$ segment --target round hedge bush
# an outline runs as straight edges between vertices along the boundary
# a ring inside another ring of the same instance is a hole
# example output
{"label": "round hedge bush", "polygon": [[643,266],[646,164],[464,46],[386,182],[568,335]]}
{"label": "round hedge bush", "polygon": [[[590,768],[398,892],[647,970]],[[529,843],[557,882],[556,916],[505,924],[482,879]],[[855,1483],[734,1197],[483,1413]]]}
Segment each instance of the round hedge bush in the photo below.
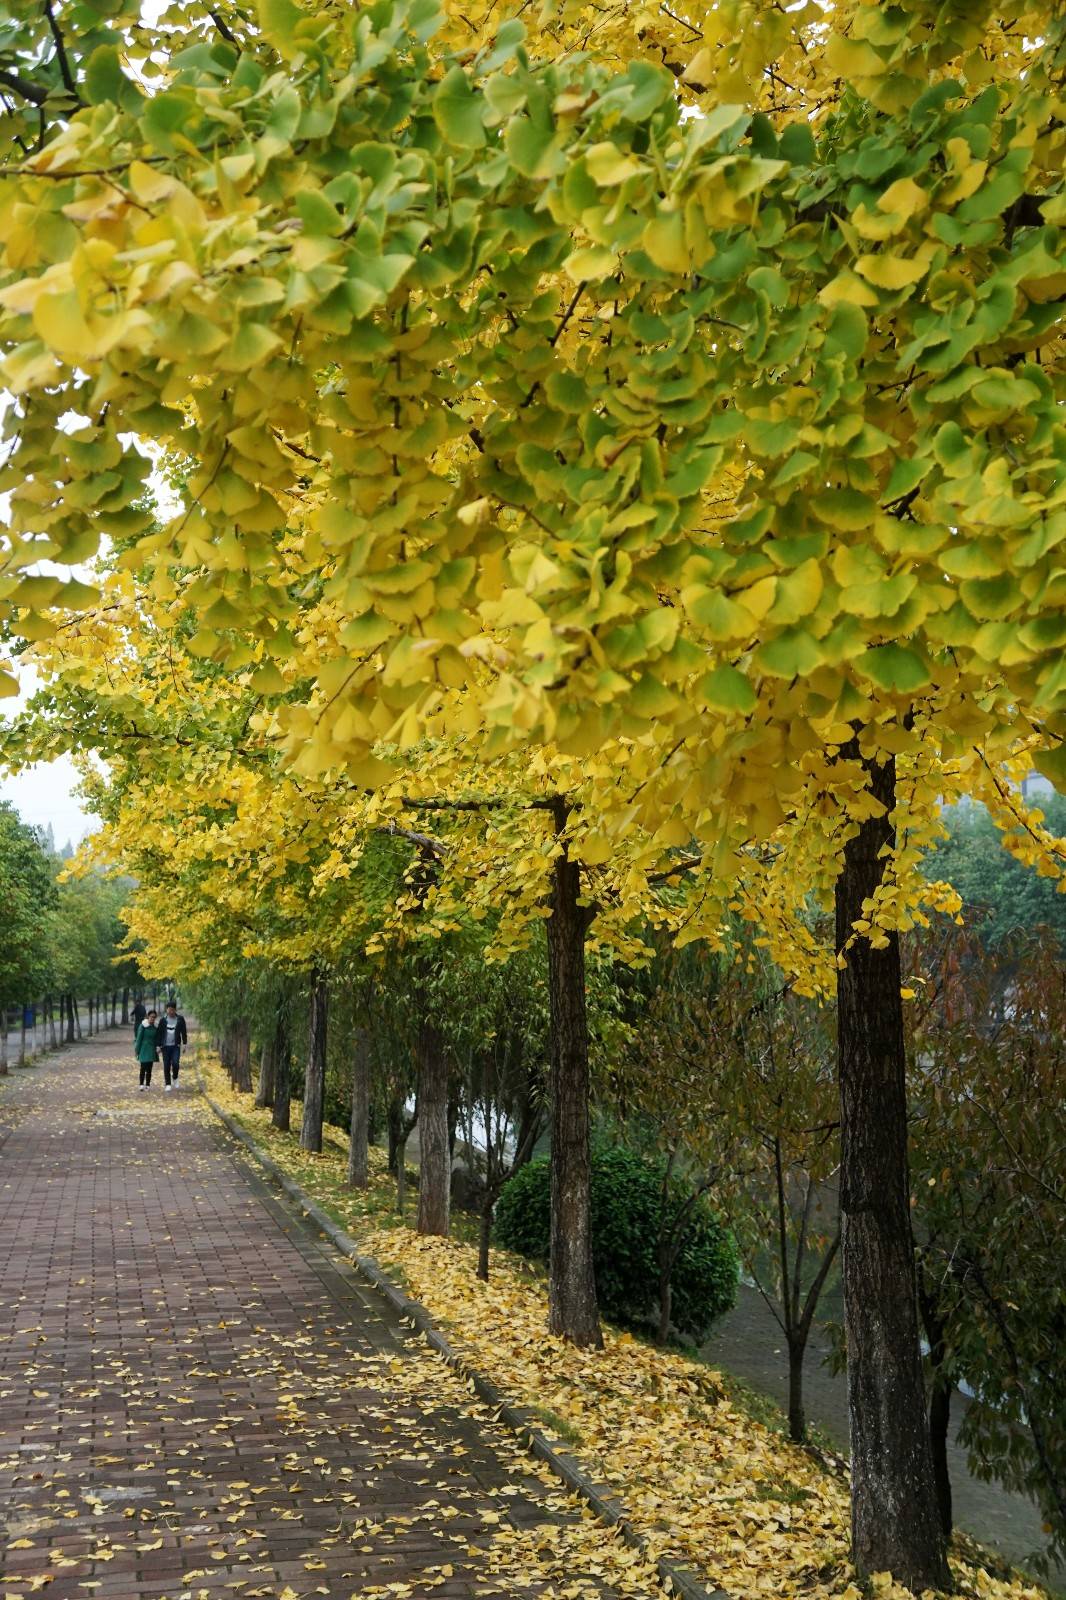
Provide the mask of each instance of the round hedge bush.
{"label": "round hedge bush", "polygon": [[[596,1285],[601,1310],[610,1319],[627,1325],[646,1323],[658,1314],[658,1275],[657,1251],[662,1211],[662,1163],[646,1160],[623,1148],[612,1147],[593,1152],[591,1178],[591,1222]],[[672,1277],[672,1320],[680,1332],[696,1340],[703,1337],[713,1322],[735,1303],[739,1264],[733,1241],[702,1197],[689,1215]],[[496,1236],[500,1246],[547,1263],[550,1246],[550,1166],[545,1158],[524,1165],[506,1184],[496,1208]],[[686,1197],[686,1189],[676,1180],[670,1191],[671,1206]]]}

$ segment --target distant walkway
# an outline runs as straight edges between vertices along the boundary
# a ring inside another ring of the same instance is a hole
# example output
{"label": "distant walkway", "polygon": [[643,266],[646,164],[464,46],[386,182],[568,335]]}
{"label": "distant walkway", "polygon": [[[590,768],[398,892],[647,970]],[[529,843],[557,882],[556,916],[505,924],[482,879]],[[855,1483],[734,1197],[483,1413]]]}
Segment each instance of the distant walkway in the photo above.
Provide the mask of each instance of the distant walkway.
{"label": "distant walkway", "polygon": [[639,1574],[627,1575],[602,1527],[573,1511],[512,1439],[472,1404],[464,1387],[250,1174],[192,1090],[138,1092],[129,1030],[116,1030],[0,1081],[0,1571],[7,1591],[92,1600],[250,1600],[348,1600],[349,1595],[448,1600],[566,1593],[591,1597],[647,1594]]}
{"label": "distant walkway", "polygon": [[[1044,1545],[1039,1516],[1031,1501],[1000,1488],[999,1484],[976,1481],[967,1470],[965,1453],[954,1441],[967,1402],[957,1395],[953,1404],[953,1443],[949,1446],[956,1525],[1016,1563]],[[787,1402],[787,1368],[783,1336],[758,1292],[742,1285],[737,1306],[713,1332],[703,1351],[708,1359],[785,1406]],[[805,1371],[805,1395],[808,1418],[840,1446],[846,1447],[848,1438],[846,1380],[842,1374],[834,1376],[822,1362],[827,1347],[813,1334]],[[1066,1588],[1066,1570],[1060,1569],[1051,1580]]]}

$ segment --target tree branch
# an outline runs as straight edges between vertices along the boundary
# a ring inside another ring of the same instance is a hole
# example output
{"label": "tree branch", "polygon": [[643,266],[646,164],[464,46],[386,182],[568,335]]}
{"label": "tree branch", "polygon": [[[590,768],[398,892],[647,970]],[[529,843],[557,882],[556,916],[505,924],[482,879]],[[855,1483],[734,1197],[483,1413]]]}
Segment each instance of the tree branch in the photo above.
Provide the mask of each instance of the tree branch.
{"label": "tree branch", "polygon": [[39,107],[43,105],[47,99],[48,91],[43,87],[23,77],[19,74],[8,70],[0,70],[0,84],[34,105]]}
{"label": "tree branch", "polygon": [[55,45],[61,76],[70,95],[78,102],[79,106],[84,104],[76,83],[66,51],[64,38],[55,17],[51,0],[44,0],[44,10]]}
{"label": "tree branch", "polygon": [[220,17],[217,11],[212,9],[209,14],[217,30],[223,39],[239,51],[241,47],[236,37]]}

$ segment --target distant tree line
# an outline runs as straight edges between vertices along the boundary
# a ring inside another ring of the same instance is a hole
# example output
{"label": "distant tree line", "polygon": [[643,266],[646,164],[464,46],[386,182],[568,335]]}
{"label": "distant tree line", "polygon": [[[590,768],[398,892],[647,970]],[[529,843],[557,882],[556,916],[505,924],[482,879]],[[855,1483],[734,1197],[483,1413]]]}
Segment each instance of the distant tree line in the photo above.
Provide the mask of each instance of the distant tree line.
{"label": "distant tree line", "polygon": [[93,873],[64,879],[65,856],[55,853],[52,836],[23,822],[9,802],[0,804],[0,1037],[0,1075],[7,1073],[10,1061],[24,1062],[36,1051],[72,1042],[106,1025],[128,1019],[131,994],[143,983],[133,954],[123,953],[125,928],[120,915],[130,884]]}

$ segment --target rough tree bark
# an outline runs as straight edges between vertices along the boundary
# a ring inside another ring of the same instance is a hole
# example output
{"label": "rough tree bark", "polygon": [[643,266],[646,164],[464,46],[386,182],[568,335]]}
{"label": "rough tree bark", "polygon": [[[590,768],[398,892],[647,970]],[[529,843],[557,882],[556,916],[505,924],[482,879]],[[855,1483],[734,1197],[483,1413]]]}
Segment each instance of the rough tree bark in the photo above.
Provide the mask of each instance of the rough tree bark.
{"label": "rough tree bark", "polygon": [[[602,1347],[593,1265],[590,1208],[589,1080],[585,966],[585,936],[591,918],[588,908],[580,905],[580,867],[569,856],[564,842],[554,867],[547,933],[551,1034],[551,1222],[549,1301],[549,1331],[580,1346]],[[566,825],[567,805],[560,796],[554,805],[555,830],[561,835]]]}
{"label": "rough tree bark", "polygon": [[[861,1575],[887,1570],[914,1592],[952,1587],[934,1487],[919,1340],[913,1241],[910,1221],[904,1040],[899,942],[893,935],[881,950],[862,938],[854,940],[838,973],[838,1067],[841,1113],[840,1198],[852,1471],[852,1558]],[[847,843],[835,893],[836,948],[842,951],[883,877],[885,852],[895,841],[889,814],[896,798],[894,761],[866,763],[871,793],[884,809],[881,816],[866,819]],[[855,738],[841,751],[845,759],[861,759]]]}
{"label": "rough tree bark", "polygon": [[369,1180],[370,1065],[370,1037],[366,1029],[356,1027],[354,1039],[353,1080],[347,1179],[349,1186],[362,1189],[367,1188]]}
{"label": "rough tree bark", "polygon": [[418,1039],[418,1067],[417,1112],[419,1133],[420,1167],[417,1231],[421,1234],[447,1236],[449,1230],[451,1170],[448,1105],[449,1077],[447,1055],[442,1035],[427,1010],[422,1019]]}
{"label": "rough tree bark", "polygon": [[66,1016],[66,1042],[70,1044],[74,1043],[76,1039],[75,1028],[75,1013],[74,1002],[72,994],[68,993],[65,998]]}
{"label": "rough tree bark", "polygon": [[302,1148],[315,1153],[321,1153],[323,1120],[328,1006],[328,981],[323,973],[315,973],[310,1004],[309,1042],[300,1144]]}
{"label": "rough tree bark", "polygon": [[0,1004],[0,1076],[9,1076],[8,1055],[8,1016],[6,1004]]}
{"label": "rough tree bark", "polygon": [[121,1025],[128,1026],[130,1021],[129,1012],[129,999],[130,991],[128,986],[125,986],[122,991],[121,998]]}

